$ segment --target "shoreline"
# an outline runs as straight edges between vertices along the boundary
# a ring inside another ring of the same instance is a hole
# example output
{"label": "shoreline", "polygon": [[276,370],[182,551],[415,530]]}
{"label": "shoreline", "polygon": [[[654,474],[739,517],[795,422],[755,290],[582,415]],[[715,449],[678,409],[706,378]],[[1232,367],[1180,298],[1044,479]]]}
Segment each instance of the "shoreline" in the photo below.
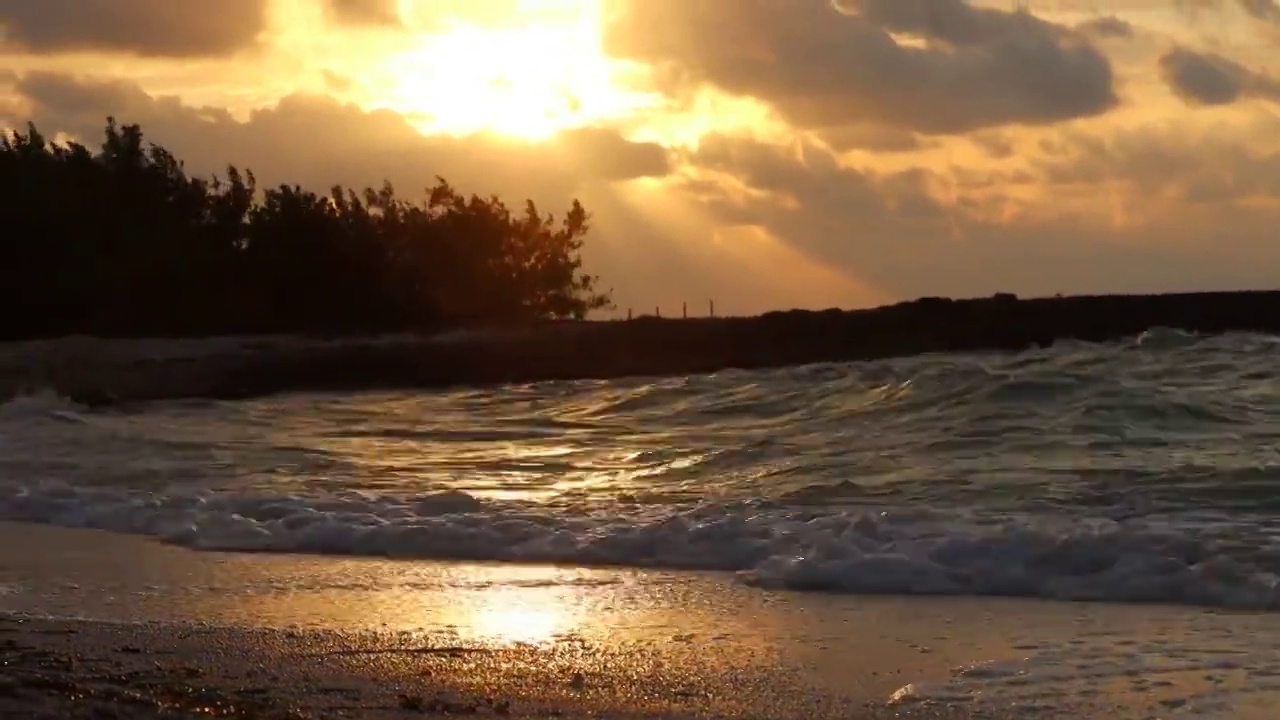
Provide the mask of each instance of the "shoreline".
{"label": "shoreline", "polygon": [[[1119,296],[1076,296],[1024,299],[1006,294],[977,299],[926,298],[873,309],[775,312],[753,317],[671,319],[643,317],[625,321],[550,322],[528,327],[454,332],[429,336],[350,336],[321,339],[254,336],[208,338],[218,348],[158,358],[115,351],[112,343],[166,342],[162,340],[78,338],[0,345],[1,398],[45,386],[86,405],[169,399],[239,399],[289,392],[326,392],[492,386],[528,382],[656,377],[905,357],[938,352],[1017,352],[1065,341],[1103,342],[1119,340],[1161,327],[1211,335],[1232,332],[1280,333],[1280,290]],[[48,348],[23,355],[19,348],[42,344]],[[5,346],[20,356],[4,358]]]}
{"label": "shoreline", "polygon": [[211,709],[236,718],[400,718],[447,715],[549,717],[909,720],[1124,718],[1179,716],[1268,720],[1280,695],[1280,644],[1272,615],[1179,607],[1094,604],[988,598],[829,595],[763,591],[708,574],[257,555],[193,551],[108,533],[0,522],[0,659],[8,664],[0,686],[0,718],[207,717]]}

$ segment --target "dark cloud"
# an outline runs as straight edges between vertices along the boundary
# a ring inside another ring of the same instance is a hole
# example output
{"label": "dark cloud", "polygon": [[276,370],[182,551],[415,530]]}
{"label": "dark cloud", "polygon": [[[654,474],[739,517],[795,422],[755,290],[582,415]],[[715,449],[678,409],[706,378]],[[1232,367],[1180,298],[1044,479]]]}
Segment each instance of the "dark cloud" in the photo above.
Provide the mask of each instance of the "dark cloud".
{"label": "dark cloud", "polygon": [[665,175],[671,170],[666,150],[657,144],[631,142],[623,138],[614,130],[603,128],[582,128],[563,132],[560,137],[561,141],[571,147],[579,165],[590,170],[602,179],[616,180],[640,177],[653,177]]}
{"label": "dark cloud", "polygon": [[152,56],[182,57],[224,55],[250,47],[264,29],[266,17],[266,0],[222,0],[207,3],[173,0],[0,0],[0,24],[4,29],[4,43],[35,53],[48,53],[94,50]]}
{"label": "dark cloud", "polygon": [[[768,102],[791,121],[810,130],[870,122],[926,133],[953,133],[1012,123],[1043,124],[1101,114],[1116,104],[1111,65],[1082,32],[1048,22],[1027,13],[976,8],[960,0],[801,0],[784,4],[758,0],[631,0],[606,28],[606,48],[611,54],[664,65],[668,76],[687,84],[709,83],[729,92],[753,96]],[[923,40],[918,43],[902,42],[890,33],[914,34]]]}
{"label": "dark cloud", "polygon": [[1084,32],[1100,38],[1129,38],[1134,36],[1135,30],[1133,24],[1114,16],[1110,16],[1092,19],[1081,24],[1077,27]]}
{"label": "dark cloud", "polygon": [[1003,131],[994,130],[980,132],[971,134],[968,139],[990,157],[997,159],[1005,159],[1013,156],[1016,151],[1016,146],[1012,137]]}
{"label": "dark cloud", "polygon": [[856,14],[876,25],[892,32],[915,34],[957,46],[981,46],[1007,41],[1013,37],[1025,35],[1039,42],[1042,37],[1062,38],[1069,34],[1069,30],[1046,22],[1027,12],[1008,12],[1001,10],[974,7],[965,0],[836,0],[834,7],[843,14]]}
{"label": "dark cloud", "polygon": [[[1062,133],[1056,142],[1042,144],[1045,154],[1034,162],[1035,168],[1048,183],[1059,186],[1097,186],[1110,182],[1123,184],[1138,196],[1165,199],[1186,206],[1211,206],[1249,200],[1280,201],[1280,153],[1252,150],[1231,131],[1191,139],[1175,131],[1141,128],[1105,137],[1084,132]],[[1265,135],[1280,131],[1280,126],[1272,125],[1254,130]]]}
{"label": "dark cloud", "polygon": [[1280,23],[1280,5],[1274,0],[1237,0],[1239,5],[1249,14],[1255,18],[1273,23]]}
{"label": "dark cloud", "polygon": [[867,123],[825,129],[817,133],[822,140],[839,151],[854,150],[882,153],[904,153],[925,149],[929,143],[918,134],[914,132],[891,126]]}
{"label": "dark cloud", "polygon": [[1173,0],[1175,6],[1182,10],[1188,19],[1194,22],[1202,20],[1205,13],[1217,14],[1229,7],[1237,8],[1262,26],[1267,37],[1274,41],[1280,37],[1277,33],[1280,29],[1280,3],[1275,0]]}
{"label": "dark cloud", "polygon": [[360,25],[398,25],[401,21],[397,0],[327,0],[327,7],[338,22]]}
{"label": "dark cloud", "polygon": [[1280,103],[1280,81],[1262,73],[1254,72],[1234,61],[1217,54],[1196,51],[1178,46],[1162,56],[1159,62],[1161,77],[1174,93],[1187,103],[1197,105],[1226,105],[1247,97],[1260,98]]}

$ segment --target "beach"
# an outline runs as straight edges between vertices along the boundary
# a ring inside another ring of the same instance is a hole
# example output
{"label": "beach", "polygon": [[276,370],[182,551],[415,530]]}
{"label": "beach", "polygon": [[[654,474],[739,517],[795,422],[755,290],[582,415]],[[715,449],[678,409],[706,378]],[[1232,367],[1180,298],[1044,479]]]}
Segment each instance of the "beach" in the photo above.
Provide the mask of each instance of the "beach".
{"label": "beach", "polygon": [[1020,354],[960,354],[667,378],[539,383],[480,389],[295,393],[232,401],[179,399],[93,408],[43,388],[0,405],[0,600],[7,679],[0,705],[7,717],[239,713],[244,717],[411,717],[423,714],[701,718],[1113,718],[1143,720],[1270,720],[1280,695],[1280,533],[1279,378],[1273,338],[1254,335],[1196,336],[1167,330],[1112,344],[1060,344]]}
{"label": "beach", "polygon": [[1276,720],[1280,711],[1280,299],[1275,229],[1280,219],[1280,0],[1125,2],[950,0],[471,0],[0,0],[0,216],[0,561],[0,720],[302,720],[466,717],[775,720]]}
{"label": "beach", "polygon": [[143,538],[7,523],[0,528],[0,642],[7,672],[0,690],[0,717],[114,717],[383,718],[454,714],[535,717],[910,718],[1030,717],[1041,718],[1263,718],[1280,693],[1280,658],[1272,616],[1169,606],[1072,603],[1008,599],[826,595],[746,589],[724,574],[711,574],[193,552]]}

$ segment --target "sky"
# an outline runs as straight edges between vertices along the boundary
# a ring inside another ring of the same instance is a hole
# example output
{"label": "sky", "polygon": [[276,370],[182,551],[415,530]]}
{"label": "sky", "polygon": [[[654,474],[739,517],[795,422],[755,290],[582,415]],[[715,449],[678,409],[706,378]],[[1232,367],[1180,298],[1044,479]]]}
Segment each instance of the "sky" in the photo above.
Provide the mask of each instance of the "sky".
{"label": "sky", "polygon": [[337,183],[362,187],[387,181],[411,198],[441,175],[460,190],[536,203],[558,214],[576,197],[594,214],[585,267],[614,292],[617,311],[701,314],[713,298],[719,315],[790,308],[864,307],[919,297],[1182,291],[1275,287],[1280,276],[1280,4],[1273,0],[325,0],[0,0],[0,123],[1,128],[36,123],[44,133],[97,145],[107,115],[142,126],[150,139],[173,150],[193,173],[211,176],[231,164],[252,169],[264,184],[295,183],[321,191]]}

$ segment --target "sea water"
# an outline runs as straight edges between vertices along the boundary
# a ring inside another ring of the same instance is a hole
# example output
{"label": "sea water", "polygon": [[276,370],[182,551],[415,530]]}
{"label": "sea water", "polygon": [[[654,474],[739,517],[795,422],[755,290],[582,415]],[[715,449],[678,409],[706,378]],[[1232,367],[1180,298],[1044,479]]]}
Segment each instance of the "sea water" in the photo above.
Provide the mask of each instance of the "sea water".
{"label": "sea water", "polygon": [[[1079,632],[989,629],[1018,639],[1011,659],[958,666],[946,683],[905,682],[884,700],[896,705],[993,701],[992,707],[1073,708],[1084,699],[1124,696],[1141,717],[1267,717],[1280,687],[1280,653],[1268,628],[1280,601],[1280,338],[1241,334],[1206,337],[1158,329],[1125,341],[1105,344],[1066,343],[1023,353],[958,354],[681,377],[536,383],[485,389],[278,395],[236,401],[181,399],[85,407],[35,383],[0,402],[0,520],[109,531],[194,550],[293,553],[315,560],[272,578],[274,563],[198,563],[128,550],[153,567],[118,583],[130,606],[153,614],[171,599],[251,580],[270,592],[254,594],[254,613],[296,614],[296,601],[266,602],[279,588],[384,598],[386,571],[362,558],[407,559],[393,594],[402,606],[429,591],[467,604],[476,584],[502,583],[504,599],[521,582],[412,560],[469,560],[611,568],[599,596],[612,608],[686,602],[670,595],[682,569],[717,579],[685,588],[725,588],[722,614],[769,593],[834,601],[796,604],[797,613],[826,608],[820,642],[834,648],[836,629],[885,605],[833,602],[853,596],[994,596],[1194,606],[1182,614],[1151,610],[1152,626],[1080,605]],[[92,556],[61,558],[58,568],[81,567],[83,578],[27,578],[43,561],[34,547],[5,553],[4,608],[85,607],[113,581]],[[123,355],[173,374],[200,353],[226,354],[251,341],[127,342],[74,340],[0,348],[0,366],[36,368],[51,357]],[[556,593],[586,577],[565,569],[538,574],[537,587]],[[187,589],[168,580],[174,563],[190,565]],[[530,632],[529,614],[503,624]],[[627,568],[659,571],[633,582]],[[135,581],[158,585],[140,594]]]}
{"label": "sea water", "polygon": [[1019,354],[959,354],[666,378],[552,382],[481,389],[278,395],[240,401],[180,400],[88,408],[36,388],[0,404],[0,519],[141,534],[198,550],[263,551],[404,558],[485,560],[721,571],[753,586],[827,592],[1025,596],[1072,600],[1145,601],[1257,609],[1280,608],[1280,339],[1253,335],[1194,336],[1163,330],[1111,344],[1064,344]]}
{"label": "sea water", "polygon": [[0,519],[143,534],[199,550],[265,551],[717,570],[764,587],[836,592],[984,594],[1109,601],[1151,601],[1259,609],[1280,608],[1280,374],[1277,338],[1236,334],[1210,338],[1160,330],[1108,346],[1067,343],[1022,354],[932,355],[893,360],[679,377],[539,383],[497,388],[272,396],[240,401],[186,400],[88,409],[38,389],[0,404]]}

